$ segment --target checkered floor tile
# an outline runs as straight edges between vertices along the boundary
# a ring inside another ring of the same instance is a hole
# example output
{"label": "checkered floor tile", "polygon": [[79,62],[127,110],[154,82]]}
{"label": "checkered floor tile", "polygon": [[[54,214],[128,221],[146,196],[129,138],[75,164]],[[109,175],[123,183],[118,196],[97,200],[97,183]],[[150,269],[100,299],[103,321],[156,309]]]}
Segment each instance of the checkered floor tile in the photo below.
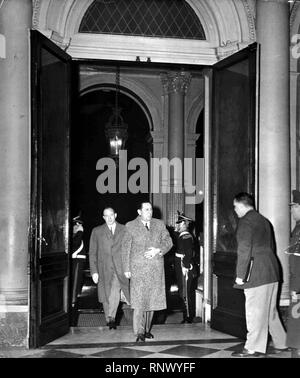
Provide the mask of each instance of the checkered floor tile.
{"label": "checkered floor tile", "polygon": [[[244,345],[244,341],[229,335],[224,334],[211,329],[205,325],[195,324],[184,325],[186,326],[170,325],[155,326],[153,330],[155,337],[153,339],[142,342],[136,343],[131,327],[118,327],[117,330],[108,330],[107,327],[87,328],[87,327],[71,329],[70,333],[40,348],[20,351],[21,350],[10,350],[1,352],[0,357],[21,358],[98,358],[107,360],[119,358],[130,359],[142,358],[143,359],[159,359],[166,358],[170,359],[203,358],[231,358],[232,351],[241,351]],[[278,355],[267,355],[264,357],[273,358],[291,358],[291,352],[283,352]]]}

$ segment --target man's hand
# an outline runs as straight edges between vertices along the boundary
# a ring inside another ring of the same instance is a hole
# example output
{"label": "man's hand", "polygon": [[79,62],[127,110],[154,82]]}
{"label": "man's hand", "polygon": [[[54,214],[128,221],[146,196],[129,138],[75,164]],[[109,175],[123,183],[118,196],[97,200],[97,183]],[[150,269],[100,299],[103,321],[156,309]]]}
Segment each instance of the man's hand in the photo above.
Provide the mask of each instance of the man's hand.
{"label": "man's hand", "polygon": [[244,283],[243,279],[237,277],[235,281],[235,283],[239,285],[243,285]]}
{"label": "man's hand", "polygon": [[145,258],[150,259],[154,257],[158,254],[160,253],[160,249],[159,248],[151,247],[144,253]]}
{"label": "man's hand", "polygon": [[131,272],[124,272],[125,277],[128,279],[132,278],[131,277]]}
{"label": "man's hand", "polygon": [[97,284],[99,280],[99,276],[98,273],[94,273],[93,275],[92,273],[92,279],[95,284]]}

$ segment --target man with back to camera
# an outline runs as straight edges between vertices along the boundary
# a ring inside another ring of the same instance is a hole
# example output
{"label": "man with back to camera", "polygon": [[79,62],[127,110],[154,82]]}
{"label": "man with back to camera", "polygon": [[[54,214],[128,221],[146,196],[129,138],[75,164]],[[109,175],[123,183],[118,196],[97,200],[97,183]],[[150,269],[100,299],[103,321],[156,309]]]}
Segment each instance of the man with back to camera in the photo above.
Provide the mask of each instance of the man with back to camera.
{"label": "man with back to camera", "polygon": [[121,300],[129,304],[129,280],[125,277],[122,262],[121,249],[121,245],[125,230],[125,226],[116,222],[117,214],[112,207],[106,207],[103,211],[103,217],[105,224],[95,227],[92,231],[90,239],[89,254],[90,267],[92,278],[98,289],[98,300],[102,303],[107,324],[110,329],[116,329],[116,324],[115,319],[118,307]]}
{"label": "man with back to camera", "polygon": [[[287,350],[286,343],[286,333],[280,320],[276,304],[278,288],[278,283],[280,278],[279,271],[279,265],[274,252],[274,241],[271,226],[269,221],[254,209],[254,200],[253,196],[245,192],[237,194],[234,198],[233,203],[234,210],[239,219],[236,237],[237,237],[237,258],[235,288],[244,290],[245,298],[245,309],[247,329],[247,339],[243,351],[239,352],[233,352],[231,356],[238,357],[259,357],[266,353],[268,337],[268,332],[272,336],[274,351],[279,352]],[[251,256],[253,259],[253,264],[250,274],[250,278],[247,272]]]}
{"label": "man with back to camera", "polygon": [[122,254],[125,274],[130,281],[131,308],[133,308],[133,330],[136,337],[136,342],[143,342],[147,338],[155,337],[150,333],[152,320],[154,311],[162,310],[166,308],[164,260],[163,256],[169,251],[172,246],[172,241],[164,223],[160,220],[152,217],[153,213],[152,204],[149,202],[143,202],[137,210],[138,214],[137,218],[127,223],[122,245]]}

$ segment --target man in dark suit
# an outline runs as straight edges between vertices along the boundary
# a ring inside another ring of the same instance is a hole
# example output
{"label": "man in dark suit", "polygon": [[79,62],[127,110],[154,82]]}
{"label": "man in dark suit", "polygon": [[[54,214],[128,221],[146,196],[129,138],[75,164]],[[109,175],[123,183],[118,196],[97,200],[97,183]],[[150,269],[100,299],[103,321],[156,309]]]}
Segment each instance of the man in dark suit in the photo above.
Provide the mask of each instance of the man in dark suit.
{"label": "man in dark suit", "polygon": [[103,210],[103,217],[105,224],[96,227],[92,230],[89,248],[89,255],[90,269],[93,281],[98,285],[98,299],[103,305],[106,321],[109,329],[116,329],[115,319],[120,300],[129,304],[129,280],[125,277],[122,263],[121,248],[121,244],[125,230],[125,226],[116,222],[117,214],[113,208],[108,207]]}
{"label": "man in dark suit", "polygon": [[[237,258],[235,288],[244,289],[245,299],[245,308],[247,328],[247,339],[244,348],[242,352],[233,352],[231,356],[242,357],[258,357],[265,353],[267,348],[268,332],[271,335],[274,346],[274,351],[278,352],[287,350],[286,343],[286,333],[281,322],[276,305],[279,278],[279,264],[274,252],[274,241],[270,222],[254,209],[254,199],[252,195],[243,192],[236,195],[233,202],[234,209],[239,219],[236,237],[237,237]],[[248,268],[251,257],[254,259],[250,273]]]}

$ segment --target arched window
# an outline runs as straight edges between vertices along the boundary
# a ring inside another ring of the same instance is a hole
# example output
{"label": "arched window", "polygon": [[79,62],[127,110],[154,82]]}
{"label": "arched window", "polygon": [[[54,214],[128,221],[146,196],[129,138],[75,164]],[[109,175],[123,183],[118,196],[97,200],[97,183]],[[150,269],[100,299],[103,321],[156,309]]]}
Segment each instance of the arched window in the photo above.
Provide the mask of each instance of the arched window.
{"label": "arched window", "polygon": [[205,40],[206,39],[204,31],[199,19],[193,10],[187,2],[183,0],[96,0],[90,5],[83,18],[79,30],[80,33],[99,33],[138,36],[158,37],[163,38],[175,38]]}

